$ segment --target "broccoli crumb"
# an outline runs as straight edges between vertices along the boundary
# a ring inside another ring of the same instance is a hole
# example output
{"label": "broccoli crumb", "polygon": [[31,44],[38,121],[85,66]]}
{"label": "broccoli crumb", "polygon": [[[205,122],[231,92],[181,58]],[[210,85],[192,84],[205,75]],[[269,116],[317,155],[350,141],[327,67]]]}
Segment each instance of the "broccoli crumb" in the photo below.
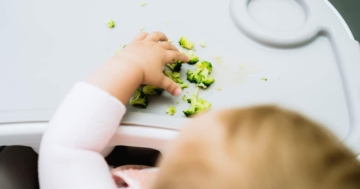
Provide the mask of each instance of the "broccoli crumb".
{"label": "broccoli crumb", "polygon": [[121,52],[126,46],[126,44],[122,46],[121,44],[119,45],[123,47],[121,48],[123,49],[117,49],[115,54],[117,55],[121,53]]}
{"label": "broccoli crumb", "polygon": [[115,23],[114,20],[109,20],[107,23],[108,27],[110,28],[114,28],[115,27]]}
{"label": "broccoli crumb", "polygon": [[142,6],[142,7],[146,5],[148,3],[144,1],[145,2],[143,2],[139,5]]}
{"label": "broccoli crumb", "polygon": [[223,89],[221,88],[217,88],[218,91],[221,91]]}
{"label": "broccoli crumb", "polygon": [[220,57],[216,57],[216,62],[221,65],[223,64],[222,58]]}
{"label": "broccoli crumb", "polygon": [[190,60],[188,60],[190,61],[186,63],[193,65],[196,64],[199,60],[199,56],[198,56],[192,52],[190,51],[188,52],[181,52],[184,54],[188,56]]}
{"label": "broccoli crumb", "polygon": [[191,41],[187,39],[188,38],[184,36],[180,38],[179,42],[180,46],[181,46],[186,49],[191,50],[193,49],[194,45],[195,44]]}
{"label": "broccoli crumb", "polygon": [[145,29],[146,28],[141,28],[140,30],[142,33]]}
{"label": "broccoli crumb", "polygon": [[168,106],[168,110],[167,108],[166,113],[172,116],[176,113],[176,107],[174,106]]}
{"label": "broccoli crumb", "polygon": [[176,104],[179,104],[181,102],[176,102]]}
{"label": "broccoli crumb", "polygon": [[115,54],[117,55],[121,53],[122,49],[117,49],[116,53]]}
{"label": "broccoli crumb", "polygon": [[200,42],[200,46],[204,48],[206,47],[206,43],[202,40]]}
{"label": "broccoli crumb", "polygon": [[185,94],[182,98],[183,101],[186,102],[187,102],[187,98]]}
{"label": "broccoli crumb", "polygon": [[261,78],[261,80],[265,81],[269,81],[268,80],[267,78]]}
{"label": "broccoli crumb", "polygon": [[169,25],[170,23],[170,21],[168,21],[165,23]]}

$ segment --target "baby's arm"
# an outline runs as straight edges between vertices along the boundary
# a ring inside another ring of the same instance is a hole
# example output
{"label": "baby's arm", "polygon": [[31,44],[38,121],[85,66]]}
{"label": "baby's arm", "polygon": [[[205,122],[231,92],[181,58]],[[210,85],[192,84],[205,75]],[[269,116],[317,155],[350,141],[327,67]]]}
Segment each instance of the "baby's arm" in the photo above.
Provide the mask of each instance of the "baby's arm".
{"label": "baby's arm", "polygon": [[126,47],[120,55],[114,57],[105,63],[91,76],[85,82],[77,84],[67,96],[50,122],[49,127],[43,137],[40,150],[39,165],[39,173],[40,185],[42,189],[73,188],[100,188],[109,189],[116,188],[104,159],[100,154],[116,131],[122,117],[125,112],[125,105],[137,87],[141,84],[149,84],[161,87],[174,95],[179,95],[181,91],[177,84],[165,77],[162,71],[165,64],[179,60],[187,63],[188,57],[182,54],[172,45],[166,42],[160,42],[168,40],[164,34],[158,32],[149,34],[143,32],[135,38],[133,42]]}

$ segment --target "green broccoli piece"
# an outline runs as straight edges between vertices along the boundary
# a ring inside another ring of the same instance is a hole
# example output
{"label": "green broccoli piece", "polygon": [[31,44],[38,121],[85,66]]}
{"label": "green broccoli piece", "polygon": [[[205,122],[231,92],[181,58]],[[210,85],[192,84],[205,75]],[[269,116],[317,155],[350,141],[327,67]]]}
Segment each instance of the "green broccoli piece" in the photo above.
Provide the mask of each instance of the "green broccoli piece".
{"label": "green broccoli piece", "polygon": [[190,62],[189,60],[188,64],[192,64],[192,65],[197,63],[199,61],[199,57],[198,56],[194,54],[190,54],[189,59],[190,57]]}
{"label": "green broccoli piece", "polygon": [[147,85],[143,87],[142,92],[146,95],[161,95],[164,90],[164,89],[154,86],[150,85]]}
{"label": "green broccoli piece", "polygon": [[215,82],[215,80],[213,77],[209,77],[209,75],[212,71],[212,65],[211,63],[206,61],[203,61],[196,64],[196,70],[194,71],[188,70],[187,73],[187,80],[191,82],[192,83],[196,83],[198,87],[200,87],[205,89]]}
{"label": "green broccoli piece", "polygon": [[176,62],[178,63],[166,64],[166,66],[168,66],[172,71],[176,72],[179,72],[180,71],[182,66],[181,62]]}
{"label": "green broccoli piece", "polygon": [[202,69],[204,68],[208,70],[209,71],[209,75],[212,71],[212,64],[210,62],[206,61],[203,61],[201,62],[197,64],[196,63],[197,68]]}
{"label": "green broccoli piece", "polygon": [[186,102],[187,102],[187,98],[185,94],[182,98],[183,101]]}
{"label": "green broccoli piece", "polygon": [[199,57],[193,53],[191,52],[184,52],[184,54],[188,56],[190,59],[189,63],[188,61],[187,63],[192,65],[197,63],[199,61]]}
{"label": "green broccoli piece", "polygon": [[178,72],[173,72],[169,70],[167,71],[165,71],[165,75],[171,79],[178,84],[181,88],[181,89],[188,88],[188,84],[183,82],[183,81],[180,77],[180,73]]}
{"label": "green broccoli piece", "polygon": [[141,107],[142,108],[147,108],[148,104],[148,100],[146,96],[142,91],[142,90],[137,89],[135,92],[135,93],[131,99],[130,100],[129,104],[133,106]]}
{"label": "green broccoli piece", "polygon": [[[177,83],[180,87],[181,89],[188,88],[189,87],[188,83]],[[182,81],[182,80],[181,79],[181,81]]]}
{"label": "green broccoli piece", "polygon": [[200,113],[206,111],[211,108],[212,104],[204,100],[205,99],[198,98],[198,94],[199,88],[197,87],[194,94],[193,95],[188,101],[190,104],[190,109],[186,110],[183,111],[186,117],[190,117],[198,113]]}
{"label": "green broccoli piece", "polygon": [[[191,52],[181,52],[184,54],[189,57],[190,60],[187,62],[186,63],[191,64],[191,65],[195,64],[199,61],[199,57],[193,53]],[[178,61],[180,62],[177,63],[185,63],[185,62]]]}
{"label": "green broccoli piece", "polygon": [[114,28],[115,27],[115,23],[114,20],[109,20],[107,23],[109,28]]}
{"label": "green broccoli piece", "polygon": [[176,107],[174,106],[168,106],[168,108],[166,112],[168,114],[172,116],[176,113]]}
{"label": "green broccoli piece", "polygon": [[188,40],[187,37],[184,36],[180,38],[179,42],[180,46],[189,50],[193,49],[194,45],[194,43]]}

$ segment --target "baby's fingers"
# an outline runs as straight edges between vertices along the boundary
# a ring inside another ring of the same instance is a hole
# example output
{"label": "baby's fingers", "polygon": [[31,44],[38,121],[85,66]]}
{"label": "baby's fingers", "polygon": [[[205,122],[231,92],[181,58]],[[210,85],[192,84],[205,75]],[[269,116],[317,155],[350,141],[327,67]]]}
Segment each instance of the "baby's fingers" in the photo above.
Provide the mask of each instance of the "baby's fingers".
{"label": "baby's fingers", "polygon": [[180,60],[182,62],[189,62],[189,60],[190,60],[188,56],[178,51],[173,51],[169,50],[168,52],[167,50],[166,62],[169,63],[174,63]]}
{"label": "baby's fingers", "polygon": [[154,41],[156,42],[161,41],[168,41],[168,40],[165,34],[161,32],[154,32],[152,33],[151,33],[144,39]]}
{"label": "baby's fingers", "polygon": [[164,75],[161,83],[159,87],[163,88],[165,90],[171,94],[175,96],[176,96],[180,95],[182,91],[179,85],[169,78]]}
{"label": "baby's fingers", "polygon": [[135,41],[140,41],[146,38],[149,34],[145,32],[143,32],[135,36],[136,37],[132,40]]}
{"label": "baby's fingers", "polygon": [[159,42],[159,44],[162,48],[166,50],[170,50],[179,51],[175,46],[168,42],[164,42],[166,41],[162,42]]}

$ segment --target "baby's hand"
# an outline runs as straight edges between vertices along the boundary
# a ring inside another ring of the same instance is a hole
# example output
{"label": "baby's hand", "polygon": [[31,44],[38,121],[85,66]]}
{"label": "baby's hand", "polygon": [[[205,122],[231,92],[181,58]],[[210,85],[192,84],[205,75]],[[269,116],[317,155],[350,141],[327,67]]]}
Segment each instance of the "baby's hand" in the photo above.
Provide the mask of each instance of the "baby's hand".
{"label": "baby's hand", "polygon": [[118,55],[112,58],[100,66],[86,81],[91,84],[106,91],[113,96],[119,99],[124,104],[126,104],[133,94],[136,89],[142,84],[147,84],[161,87],[173,95],[178,96],[181,92],[181,88],[173,81],[163,74],[163,70],[166,63],[173,63],[179,60],[183,62],[188,62],[189,58],[177,50],[175,46],[167,42],[167,38],[162,32],[155,32],[153,33],[142,33],[136,36],[134,40]]}
{"label": "baby's hand", "polygon": [[137,67],[137,69],[141,70],[142,78],[142,84],[147,84],[157,86],[164,89],[173,95],[178,96],[181,92],[181,88],[173,81],[164,75],[163,71],[165,64],[170,63],[174,63],[178,61],[187,62],[189,61],[189,57],[179,52],[177,48],[173,45],[169,43],[167,37],[163,33],[159,32],[149,33],[141,33],[135,37],[133,41],[128,45],[123,50],[118,56],[120,58],[129,60],[124,62],[132,64]]}

